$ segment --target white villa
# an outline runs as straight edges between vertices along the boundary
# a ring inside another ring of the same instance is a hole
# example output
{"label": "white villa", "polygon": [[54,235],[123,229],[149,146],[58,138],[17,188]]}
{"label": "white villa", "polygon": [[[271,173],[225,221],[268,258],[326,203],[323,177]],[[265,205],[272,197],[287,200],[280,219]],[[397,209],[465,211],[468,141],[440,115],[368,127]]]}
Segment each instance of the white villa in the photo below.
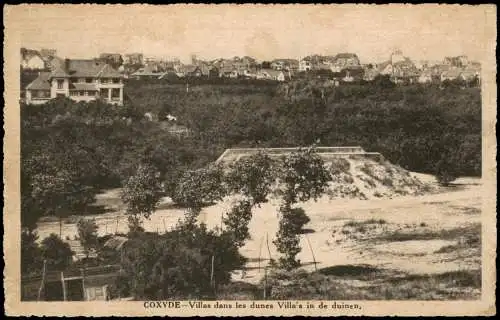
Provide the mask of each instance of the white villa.
{"label": "white villa", "polygon": [[41,104],[45,103],[51,99],[61,96],[67,97],[75,101],[91,101],[99,98],[109,103],[123,105],[123,90],[124,86],[122,76],[119,72],[106,63],[98,59],[88,60],[80,60],[66,59],[63,64],[51,72],[40,72],[38,77],[26,87],[26,102],[29,104]]}

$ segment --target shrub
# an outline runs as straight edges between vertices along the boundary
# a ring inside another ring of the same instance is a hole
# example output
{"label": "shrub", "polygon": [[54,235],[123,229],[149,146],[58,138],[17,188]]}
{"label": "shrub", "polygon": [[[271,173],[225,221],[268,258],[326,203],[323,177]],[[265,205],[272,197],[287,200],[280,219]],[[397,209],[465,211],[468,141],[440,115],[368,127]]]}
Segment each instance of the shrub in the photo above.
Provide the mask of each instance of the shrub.
{"label": "shrub", "polygon": [[[137,238],[130,240],[125,249],[123,264],[123,282],[121,290],[128,290],[136,299],[145,300],[154,300],[175,299],[182,300],[215,298],[214,291],[217,286],[229,283],[231,271],[243,265],[244,259],[239,253],[231,238],[223,234],[219,236],[213,231],[208,231],[205,225],[179,224],[174,230],[163,235],[151,234],[144,234]],[[213,276],[215,284],[211,282],[212,266],[212,256],[213,258]]]}
{"label": "shrub", "polygon": [[48,270],[63,270],[68,267],[71,262],[72,257],[74,253],[72,251],[69,244],[63,241],[55,234],[50,234],[50,236],[42,240],[41,247],[42,259],[45,259],[47,262],[47,266]]}

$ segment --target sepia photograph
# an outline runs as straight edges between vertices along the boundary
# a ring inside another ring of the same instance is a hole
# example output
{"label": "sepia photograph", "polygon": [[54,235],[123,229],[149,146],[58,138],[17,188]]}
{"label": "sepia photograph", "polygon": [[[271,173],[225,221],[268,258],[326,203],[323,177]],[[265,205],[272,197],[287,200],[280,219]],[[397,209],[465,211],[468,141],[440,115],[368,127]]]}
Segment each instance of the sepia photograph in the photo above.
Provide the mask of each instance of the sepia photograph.
{"label": "sepia photograph", "polygon": [[496,6],[424,5],[96,5],[21,4],[4,6],[5,156],[4,258],[6,265],[6,309],[13,315],[259,315],[479,315],[494,314],[496,227],[496,81]]}

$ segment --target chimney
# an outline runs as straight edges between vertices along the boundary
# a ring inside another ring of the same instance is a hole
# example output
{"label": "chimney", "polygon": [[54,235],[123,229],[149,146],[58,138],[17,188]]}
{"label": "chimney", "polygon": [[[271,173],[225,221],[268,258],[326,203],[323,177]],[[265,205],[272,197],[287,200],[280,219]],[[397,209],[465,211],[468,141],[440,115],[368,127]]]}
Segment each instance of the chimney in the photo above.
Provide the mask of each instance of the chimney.
{"label": "chimney", "polygon": [[64,69],[66,72],[69,71],[69,60],[67,57],[64,62]]}

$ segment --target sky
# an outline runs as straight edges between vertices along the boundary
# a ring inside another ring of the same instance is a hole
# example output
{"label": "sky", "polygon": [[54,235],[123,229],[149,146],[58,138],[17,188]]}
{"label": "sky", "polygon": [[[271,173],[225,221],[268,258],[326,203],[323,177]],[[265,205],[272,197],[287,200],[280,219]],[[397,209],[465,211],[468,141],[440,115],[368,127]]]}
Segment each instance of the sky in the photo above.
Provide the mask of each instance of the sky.
{"label": "sky", "polygon": [[311,54],[334,55],[341,52],[355,52],[363,63],[387,61],[393,50],[400,49],[409,58],[421,60],[441,60],[446,56],[468,55],[471,60],[481,60],[487,48],[486,35],[496,31],[491,28],[491,18],[487,17],[486,10],[492,10],[492,6],[423,5],[214,5],[171,5],[167,6],[139,5],[23,5],[10,8],[13,29],[19,33],[21,46],[34,49],[55,48],[59,57],[67,58],[93,58],[104,52],[128,53],[141,52],[146,56],[163,57],[178,57],[183,61],[188,61],[193,53],[202,59],[250,55],[261,61],[276,58],[299,58]]}

